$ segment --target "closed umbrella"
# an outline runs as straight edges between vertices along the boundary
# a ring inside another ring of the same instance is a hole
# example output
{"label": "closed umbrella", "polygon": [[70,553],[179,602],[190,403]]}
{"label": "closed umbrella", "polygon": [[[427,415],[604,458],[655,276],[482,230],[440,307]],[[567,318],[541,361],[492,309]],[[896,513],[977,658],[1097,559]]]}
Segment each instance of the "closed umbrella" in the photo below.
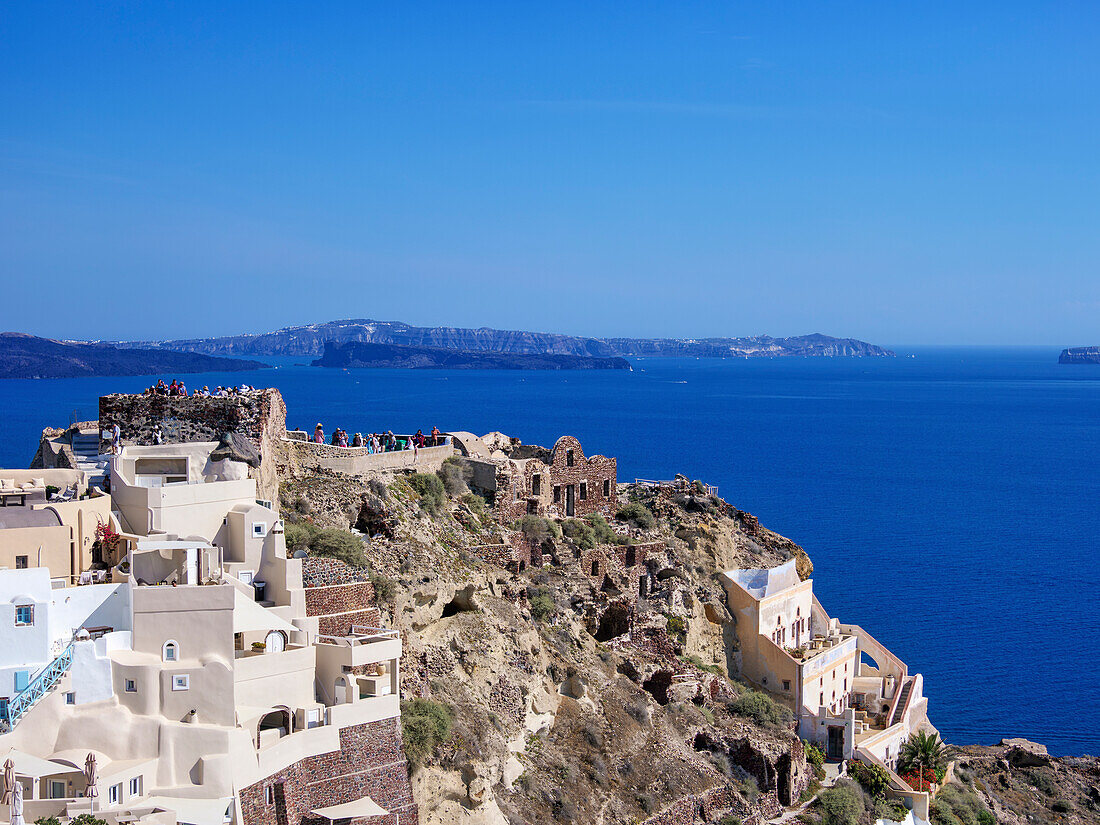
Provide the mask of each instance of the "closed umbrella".
{"label": "closed umbrella", "polygon": [[9,805],[13,805],[13,789],[16,782],[14,761],[10,758],[5,762],[3,775],[4,783],[4,789],[2,797],[0,797],[0,804]]}
{"label": "closed umbrella", "polygon": [[11,809],[10,816],[10,825],[25,825],[23,814],[24,809],[22,784],[17,782],[13,786]]}
{"label": "closed umbrella", "polygon": [[88,753],[85,764],[86,795],[91,801],[91,806],[94,810],[94,800],[98,795],[98,790],[96,784],[96,756],[92,753]]}

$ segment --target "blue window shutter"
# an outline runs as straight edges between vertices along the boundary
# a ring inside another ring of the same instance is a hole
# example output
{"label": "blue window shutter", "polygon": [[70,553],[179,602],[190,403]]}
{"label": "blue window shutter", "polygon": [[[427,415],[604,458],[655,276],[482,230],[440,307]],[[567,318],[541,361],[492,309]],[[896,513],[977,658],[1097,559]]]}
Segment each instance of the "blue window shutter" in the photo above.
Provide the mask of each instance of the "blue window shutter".
{"label": "blue window shutter", "polygon": [[21,691],[26,689],[29,683],[30,670],[21,670],[14,673],[14,689],[17,691]]}

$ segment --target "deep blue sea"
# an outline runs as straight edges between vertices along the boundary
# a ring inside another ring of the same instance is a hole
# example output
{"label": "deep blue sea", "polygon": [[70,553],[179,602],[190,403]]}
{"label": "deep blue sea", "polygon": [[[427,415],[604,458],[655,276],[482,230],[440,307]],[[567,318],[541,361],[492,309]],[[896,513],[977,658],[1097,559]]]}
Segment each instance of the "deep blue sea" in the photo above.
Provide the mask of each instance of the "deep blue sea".
{"label": "deep blue sea", "polygon": [[[576,434],[587,451],[618,456],[620,481],[685,474],[718,485],[722,496],[805,547],[815,563],[815,589],[830,614],[864,626],[924,676],[931,718],[949,741],[990,743],[1009,735],[1045,742],[1054,754],[1100,753],[1100,658],[1088,646],[1100,636],[1100,366],[1059,366],[1057,349],[966,349],[907,349],[897,359],[794,359],[756,360],[634,359],[634,372],[333,371],[299,365],[308,359],[279,359],[277,371],[186,376],[188,387],[243,382],[280,387],[288,404],[288,424],[309,430],[317,421],[355,431],[501,430],[526,442],[551,445],[559,434]],[[148,377],[0,382],[0,466],[25,467],[32,458],[41,427],[95,417],[99,394],[144,389]]]}

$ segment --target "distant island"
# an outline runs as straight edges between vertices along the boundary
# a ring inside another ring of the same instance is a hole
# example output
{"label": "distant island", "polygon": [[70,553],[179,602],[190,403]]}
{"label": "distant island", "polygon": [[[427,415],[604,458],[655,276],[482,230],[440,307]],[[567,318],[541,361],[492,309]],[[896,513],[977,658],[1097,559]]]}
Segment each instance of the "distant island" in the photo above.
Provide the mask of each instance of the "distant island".
{"label": "distant island", "polygon": [[1067,348],[1062,351],[1059,357],[1059,364],[1100,364],[1100,346]]}
{"label": "distant island", "polygon": [[123,347],[136,347],[232,356],[322,356],[327,342],[355,342],[448,350],[536,355],[564,355],[606,358],[630,356],[670,357],[717,357],[730,358],[805,356],[824,357],[856,356],[891,357],[896,354],[887,349],[852,338],[837,338],[819,334],[780,338],[765,336],[730,338],[669,339],[665,338],[589,338],[550,333],[501,330],[489,328],[417,327],[402,322],[356,319],[290,327],[269,333],[212,338],[118,343]]}
{"label": "distant island", "polygon": [[340,368],[366,368],[530,370],[631,369],[629,362],[620,357],[600,357],[554,354],[526,354],[477,351],[355,342],[325,342],[323,357],[312,362],[313,366]]}
{"label": "distant island", "polygon": [[216,357],[208,355],[157,349],[120,348],[114,345],[97,343],[70,343],[12,332],[0,333],[0,379],[35,378],[66,378],[86,376],[114,376],[156,374],[186,374],[210,372],[230,372],[262,369],[270,366],[256,361]]}

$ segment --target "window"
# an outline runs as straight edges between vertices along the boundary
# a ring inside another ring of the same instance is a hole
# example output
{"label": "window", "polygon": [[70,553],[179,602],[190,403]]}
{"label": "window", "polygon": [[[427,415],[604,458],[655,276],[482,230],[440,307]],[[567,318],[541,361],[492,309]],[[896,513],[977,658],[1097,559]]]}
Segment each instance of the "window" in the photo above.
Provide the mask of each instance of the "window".
{"label": "window", "polygon": [[189,675],[183,674],[185,675],[172,675],[172,691],[184,691],[189,690]]}
{"label": "window", "polygon": [[136,693],[137,691],[136,684],[134,680],[126,679],[125,682],[125,692]]}
{"label": "window", "polygon": [[587,484],[584,482],[580,482],[580,491],[579,496],[580,500],[587,500]]}
{"label": "window", "polygon": [[266,536],[268,531],[268,525],[263,522],[254,522],[252,525],[252,536],[255,538],[262,538]]}
{"label": "window", "polygon": [[0,700],[0,718],[6,718],[8,710],[9,698],[7,697],[2,697]]}
{"label": "window", "polygon": [[790,691],[790,681],[788,680],[783,680],[783,690],[786,691]]}
{"label": "window", "polygon": [[162,651],[162,658],[164,662],[178,662],[178,643],[172,640],[168,640],[164,645]]}
{"label": "window", "polygon": [[556,503],[560,503],[561,499],[561,486],[555,485],[553,488],[553,501]]}
{"label": "window", "polygon": [[532,496],[541,496],[541,476],[538,474],[534,474],[532,477]]}
{"label": "window", "polygon": [[598,559],[593,559],[591,566],[591,576],[599,576],[599,563]]}
{"label": "window", "polygon": [[17,670],[14,674],[14,689],[18,692],[25,690],[28,686],[30,681],[30,670]]}
{"label": "window", "polygon": [[269,785],[265,787],[265,803],[268,805],[274,805],[274,791],[273,786]]}
{"label": "window", "polygon": [[122,783],[109,786],[108,793],[108,800],[109,804],[118,805],[120,802],[122,791]]}
{"label": "window", "polygon": [[66,785],[64,781],[51,780],[49,784],[49,798],[54,799],[62,799],[66,798]]}
{"label": "window", "polygon": [[603,485],[603,494],[605,498],[610,497],[610,479],[604,480]]}
{"label": "window", "polygon": [[819,707],[824,705],[824,694],[823,692],[819,694]]}
{"label": "window", "polygon": [[523,497],[523,492],[522,487],[517,486],[515,493],[515,499],[520,501]]}
{"label": "window", "polygon": [[574,450],[570,449],[566,451],[566,466],[574,466]]}
{"label": "window", "polygon": [[847,689],[847,681],[846,677],[843,681],[843,690],[846,691]]}
{"label": "window", "polygon": [[75,692],[65,692],[65,703],[68,705],[75,705]]}
{"label": "window", "polygon": [[29,557],[26,555],[17,555],[15,559],[15,569],[27,569],[29,565]]}
{"label": "window", "polygon": [[129,797],[136,797],[142,795],[142,785],[143,783],[141,775],[130,779],[129,784]]}
{"label": "window", "polygon": [[34,605],[16,605],[15,622],[15,626],[32,626],[34,623]]}

